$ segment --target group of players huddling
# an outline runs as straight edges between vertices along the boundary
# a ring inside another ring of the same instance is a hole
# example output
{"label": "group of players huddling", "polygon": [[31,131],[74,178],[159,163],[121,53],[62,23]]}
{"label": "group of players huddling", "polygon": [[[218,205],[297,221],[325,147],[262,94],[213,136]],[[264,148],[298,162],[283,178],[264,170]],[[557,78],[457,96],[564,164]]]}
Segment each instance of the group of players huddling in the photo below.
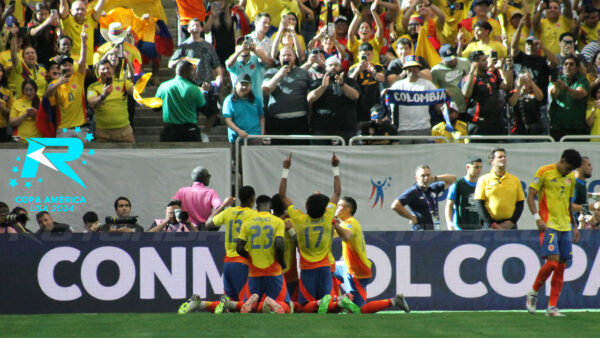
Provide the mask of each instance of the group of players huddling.
{"label": "group of players huddling", "polygon": [[[309,313],[374,313],[392,307],[398,308],[408,313],[410,309],[403,295],[399,294],[392,298],[367,302],[366,286],[372,281],[372,262],[367,258],[364,237],[360,223],[353,217],[357,208],[356,201],[350,197],[341,197],[341,183],[339,171],[339,160],[334,153],[331,160],[334,178],[334,191],[331,197],[316,192],[308,197],[305,204],[306,214],[298,209],[286,194],[288,177],[292,153],[284,160],[279,193],[271,197],[264,195],[256,196],[253,187],[245,186],[239,192],[241,206],[233,207],[234,198],[230,197],[208,218],[207,227],[212,228],[225,225],[225,241],[226,255],[223,270],[224,295],[217,301],[206,301],[196,294],[180,306],[178,313],[183,314],[202,310],[219,314],[224,312]],[[540,242],[546,263],[541,267],[531,291],[527,294],[526,307],[530,313],[535,313],[538,290],[552,273],[551,288],[546,316],[563,316],[556,307],[563,283],[563,275],[567,260],[572,258],[572,242],[578,242],[579,234],[572,215],[571,204],[575,189],[575,178],[572,171],[581,165],[582,158],[576,150],[570,149],[564,151],[559,162],[539,167],[529,189],[528,204],[540,233]],[[336,263],[331,253],[334,231],[342,240],[343,262]],[[299,252],[300,275],[296,270],[296,247]],[[539,201],[539,214],[535,202],[536,196]]]}

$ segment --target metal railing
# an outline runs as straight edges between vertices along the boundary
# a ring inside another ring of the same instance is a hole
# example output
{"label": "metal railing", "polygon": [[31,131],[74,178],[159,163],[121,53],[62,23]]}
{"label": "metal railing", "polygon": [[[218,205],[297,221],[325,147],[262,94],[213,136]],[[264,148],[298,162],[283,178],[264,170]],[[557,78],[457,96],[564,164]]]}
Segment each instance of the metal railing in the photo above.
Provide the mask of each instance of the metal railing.
{"label": "metal railing", "polygon": [[568,140],[577,140],[596,139],[600,139],[600,135],[565,135],[558,141],[561,142],[565,142]]}
{"label": "metal railing", "polygon": [[352,137],[349,141],[349,146],[354,146],[355,142],[363,140],[442,140],[446,143],[449,143],[448,139],[443,136],[423,136],[425,135],[418,136],[414,136],[406,135],[404,136],[356,136]]}
{"label": "metal railing", "polygon": [[536,140],[541,141],[556,142],[551,136],[545,135],[517,135],[513,136],[505,135],[471,135],[469,136],[459,136],[455,138],[458,140],[462,140],[466,139],[471,140],[484,140],[482,141],[489,140]]}
{"label": "metal railing", "polygon": [[[264,140],[267,139],[274,140],[272,139],[283,140],[337,140],[340,146],[346,146],[345,140],[341,137],[336,135],[248,135],[247,137],[242,139],[246,147],[249,139],[260,139]],[[235,162],[235,172],[234,193],[234,197],[237,198],[238,187],[240,172],[239,167],[241,154],[240,153],[240,140],[242,138],[238,137],[235,142],[235,152],[234,156]]]}

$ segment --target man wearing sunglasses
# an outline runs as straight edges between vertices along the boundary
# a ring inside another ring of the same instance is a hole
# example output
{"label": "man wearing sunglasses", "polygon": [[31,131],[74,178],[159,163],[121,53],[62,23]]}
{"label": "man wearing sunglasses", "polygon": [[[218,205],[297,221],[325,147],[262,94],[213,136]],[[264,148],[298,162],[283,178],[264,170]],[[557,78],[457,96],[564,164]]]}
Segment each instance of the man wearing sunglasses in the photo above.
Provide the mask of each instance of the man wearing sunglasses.
{"label": "man wearing sunglasses", "polygon": [[559,40],[560,52],[558,55],[558,61],[561,66],[565,60],[568,56],[575,55],[579,61],[578,71],[581,75],[585,76],[587,69],[587,61],[584,56],[576,52],[575,43],[575,38],[573,34],[569,32],[560,35]]}

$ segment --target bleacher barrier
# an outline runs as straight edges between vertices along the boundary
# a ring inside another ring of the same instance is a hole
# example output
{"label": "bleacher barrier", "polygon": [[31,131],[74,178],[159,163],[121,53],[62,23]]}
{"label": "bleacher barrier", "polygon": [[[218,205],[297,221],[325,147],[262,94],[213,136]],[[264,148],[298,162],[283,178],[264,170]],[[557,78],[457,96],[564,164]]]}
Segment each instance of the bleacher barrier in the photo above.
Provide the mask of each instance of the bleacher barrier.
{"label": "bleacher barrier", "polygon": [[576,140],[596,140],[600,139],[600,135],[566,135],[562,137],[559,142],[564,142]]}
{"label": "bleacher barrier", "polygon": [[349,146],[354,146],[357,142],[361,141],[378,140],[384,140],[397,141],[404,140],[408,141],[413,140],[420,140],[433,141],[440,140],[444,143],[449,143],[449,141],[446,137],[440,136],[354,136],[348,142]]}
{"label": "bleacher barrier", "polygon": [[456,138],[457,140],[482,141],[506,141],[510,142],[533,141],[539,141],[556,142],[551,136],[545,135],[491,135],[487,136],[481,135],[471,135],[469,136],[459,136]]}
{"label": "bleacher barrier", "polygon": [[[224,233],[197,233],[119,234],[68,234],[63,237],[32,235],[0,235],[0,262],[2,269],[0,276],[0,314],[34,313],[175,312],[180,304],[194,293],[208,300],[217,300],[224,290],[221,277],[224,253]],[[373,261],[374,281],[366,287],[369,299],[381,299],[404,293],[413,310],[521,310],[526,316],[525,297],[535,278],[542,261],[540,256],[538,231],[397,232],[366,232],[367,255]],[[600,268],[600,231],[584,230],[578,243],[573,245],[573,259],[564,273],[564,286],[558,305],[561,309],[582,308],[600,308]],[[550,278],[539,294],[538,308],[542,311],[547,306]],[[340,259],[341,243],[336,239],[333,245],[334,256]]]}

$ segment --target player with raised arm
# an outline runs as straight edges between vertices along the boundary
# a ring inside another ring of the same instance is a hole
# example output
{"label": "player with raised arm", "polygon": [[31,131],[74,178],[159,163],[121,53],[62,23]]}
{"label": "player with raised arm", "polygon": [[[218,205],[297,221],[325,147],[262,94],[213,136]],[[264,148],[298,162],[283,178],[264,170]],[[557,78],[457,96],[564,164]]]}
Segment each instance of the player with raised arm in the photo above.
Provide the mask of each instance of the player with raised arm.
{"label": "player with raised arm", "polygon": [[330,199],[323,194],[317,192],[308,197],[305,204],[306,214],[295,207],[290,198],[286,196],[288,174],[291,163],[292,153],[283,161],[283,170],[279,190],[279,194],[293,223],[296,234],[300,256],[300,276],[298,302],[303,312],[313,312],[326,313],[329,308],[331,301],[332,280],[330,256],[333,233],[332,223],[335,212],[335,207],[341,193],[341,183],[339,173],[339,160],[334,153],[331,159],[331,164],[333,168],[334,182],[334,192]]}
{"label": "player with raised arm", "polygon": [[288,305],[289,297],[282,273],[282,269],[286,266],[284,259],[284,237],[285,228],[284,221],[270,213],[271,205],[271,198],[265,195],[257,197],[257,208],[258,212],[254,217],[248,218],[244,221],[237,242],[236,250],[239,255],[248,259],[249,263],[248,288],[252,295],[243,305],[240,312],[245,313],[256,311],[282,313],[289,313],[290,309]]}
{"label": "player with raised arm", "polygon": [[352,313],[374,313],[385,309],[391,306],[397,307],[408,313],[410,309],[403,295],[399,294],[394,297],[389,299],[372,301],[367,303],[367,296],[366,287],[372,280],[372,263],[367,257],[365,240],[361,225],[354,217],[357,207],[357,203],[352,197],[344,196],[338,201],[335,215],[337,220],[333,223],[334,229],[342,240],[342,250],[344,262],[346,266],[348,276],[341,275],[337,269],[335,277],[341,281],[348,279],[352,289],[351,294],[352,300],[346,295],[340,297],[338,302],[340,307]]}
{"label": "player with raised arm", "polygon": [[[567,149],[562,154],[560,160],[556,163],[543,166],[538,169],[530,186],[527,201],[530,210],[535,219],[540,234],[541,252],[546,261],[539,271],[531,291],[527,293],[526,308],[532,315],[536,309],[538,291],[553,272],[549,301],[545,316],[564,316],[556,306],[563,284],[563,277],[567,259],[572,259],[572,243],[578,241],[580,235],[573,217],[571,200],[575,192],[575,177],[572,171],[581,166],[582,157],[575,149]],[[539,214],[535,201],[536,196],[539,202]]]}
{"label": "player with raised arm", "polygon": [[[252,209],[254,205],[256,197],[254,188],[250,186],[243,186],[238,194],[241,202],[241,206],[229,208],[236,200],[232,197],[228,197],[219,208],[213,211],[207,220],[206,225],[207,229],[212,230],[226,224],[225,233],[225,243],[226,255],[224,259],[223,272],[223,281],[225,293],[218,304],[210,303],[206,310],[218,314],[227,309],[231,310],[231,307],[237,304],[237,310],[241,309],[241,302],[245,301],[250,295],[247,288],[248,262],[247,258],[240,256],[236,250],[236,241],[239,236],[242,224],[245,219],[252,217],[257,213]],[[188,313],[202,306],[202,300],[199,295],[194,295],[186,302],[181,305],[178,313]],[[240,301],[240,304],[233,303],[230,301]]]}

